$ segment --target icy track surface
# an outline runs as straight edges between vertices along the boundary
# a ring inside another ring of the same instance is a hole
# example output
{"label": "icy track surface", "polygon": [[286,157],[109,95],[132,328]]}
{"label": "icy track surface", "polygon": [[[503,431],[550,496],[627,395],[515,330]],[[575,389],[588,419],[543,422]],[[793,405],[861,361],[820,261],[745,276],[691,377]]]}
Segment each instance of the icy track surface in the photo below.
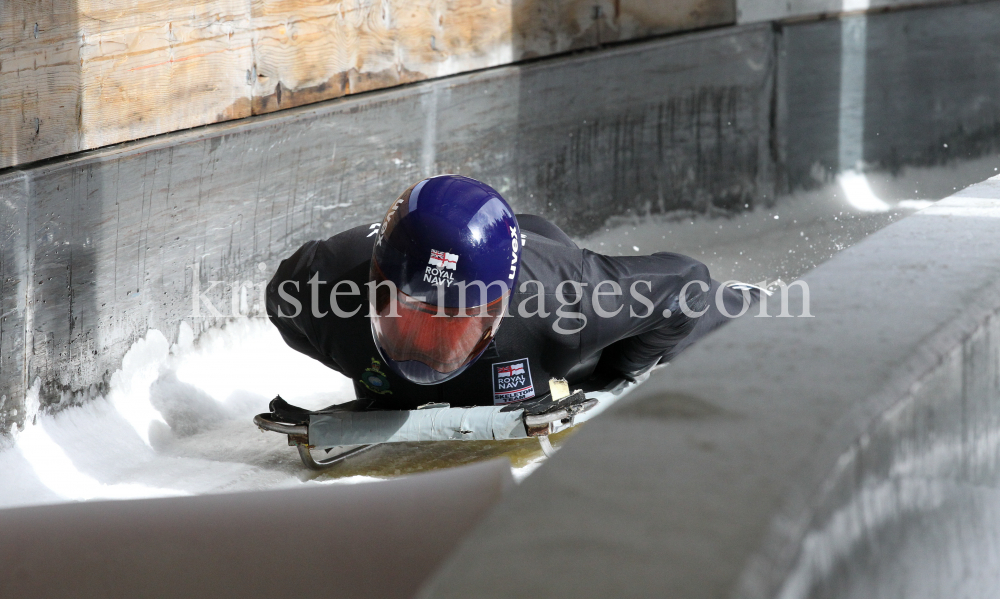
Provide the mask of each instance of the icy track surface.
{"label": "icy track surface", "polygon": [[[195,342],[191,327],[182,322],[176,344],[170,345],[161,331],[151,330],[127,352],[120,370],[113,374],[109,394],[53,414],[38,411],[38,384],[29,392],[27,427],[11,431],[13,441],[0,449],[0,508],[71,501],[189,495],[259,490],[305,485],[374,482],[383,478],[364,476],[330,477],[305,469],[284,435],[260,432],[252,423],[253,415],[266,411],[269,402],[276,394],[304,408],[317,409],[355,398],[351,380],[288,347],[267,318],[248,318],[229,322],[224,328],[207,330]],[[516,480],[521,480],[544,462],[540,457],[512,470]]]}
{"label": "icy track surface", "polygon": [[[94,499],[118,499],[255,490],[319,483],[304,469],[283,435],[261,433],[251,422],[253,415],[267,410],[268,401],[279,393],[291,402],[312,409],[354,399],[350,380],[287,347],[268,320],[253,318],[229,323],[224,329],[206,331],[195,344],[190,326],[182,323],[178,343],[171,346],[161,332],[153,330],[131,348],[112,380],[109,395],[55,414],[29,413],[28,426],[14,433],[12,445],[0,450],[0,507]],[[358,476],[323,482],[351,483],[378,479]],[[29,406],[38,406],[36,387],[29,395]]]}

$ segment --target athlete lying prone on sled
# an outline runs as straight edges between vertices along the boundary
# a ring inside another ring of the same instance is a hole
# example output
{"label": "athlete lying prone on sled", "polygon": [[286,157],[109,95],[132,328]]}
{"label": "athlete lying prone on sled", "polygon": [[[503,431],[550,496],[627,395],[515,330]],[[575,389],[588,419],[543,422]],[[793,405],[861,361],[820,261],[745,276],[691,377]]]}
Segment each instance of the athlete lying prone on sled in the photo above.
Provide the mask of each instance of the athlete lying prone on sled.
{"label": "athlete lying prone on sled", "polygon": [[[558,227],[537,215],[515,214],[500,194],[487,185],[463,176],[443,175],[419,181],[393,202],[381,223],[356,227],[323,241],[309,241],[281,264],[267,288],[267,315],[290,346],[352,379],[359,402],[332,410],[334,421],[289,405],[277,398],[265,420],[309,429],[308,445],[375,441],[383,437],[351,437],[343,430],[377,427],[384,436],[399,424],[388,415],[432,404],[434,410],[491,405],[480,418],[465,422],[473,412],[451,414],[458,424],[443,433],[490,420],[492,429],[481,435],[525,434],[526,427],[506,421],[499,415],[514,412],[507,404],[548,397],[550,379],[565,379],[571,387],[593,377],[636,379],[660,362],[669,360],[757,299],[759,291],[749,286],[723,287],[711,279],[706,265],[686,256],[666,252],[645,256],[611,257],[580,248]],[[423,420],[446,418],[443,412]],[[320,436],[333,435],[327,443]]]}

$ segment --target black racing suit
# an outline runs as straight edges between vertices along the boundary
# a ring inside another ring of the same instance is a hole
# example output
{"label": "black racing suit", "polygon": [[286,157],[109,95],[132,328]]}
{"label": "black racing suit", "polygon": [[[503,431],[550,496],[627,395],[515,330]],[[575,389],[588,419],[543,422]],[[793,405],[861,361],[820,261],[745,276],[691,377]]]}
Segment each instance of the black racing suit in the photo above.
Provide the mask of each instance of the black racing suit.
{"label": "black racing suit", "polygon": [[[454,406],[490,405],[546,394],[551,377],[567,378],[572,384],[598,373],[632,377],[673,356],[727,320],[715,304],[719,284],[711,280],[706,265],[676,253],[658,253],[648,256],[611,257],[580,248],[561,230],[538,215],[516,215],[523,236],[522,265],[517,287],[495,338],[482,356],[457,377],[436,385],[417,385],[394,374],[382,361],[374,343],[368,311],[369,268],[377,225],[356,227],[324,241],[309,241],[281,264],[267,287],[267,313],[288,345],[352,379],[358,398],[375,399],[381,408],[408,409],[430,402],[446,402]],[[739,291],[721,289],[727,313],[738,314],[745,300]],[[330,293],[339,281],[354,281],[361,293],[349,296],[347,283],[340,286],[336,298],[341,317],[334,312]],[[682,288],[688,283],[684,296],[689,314],[704,312],[702,316],[687,316],[680,306]]]}

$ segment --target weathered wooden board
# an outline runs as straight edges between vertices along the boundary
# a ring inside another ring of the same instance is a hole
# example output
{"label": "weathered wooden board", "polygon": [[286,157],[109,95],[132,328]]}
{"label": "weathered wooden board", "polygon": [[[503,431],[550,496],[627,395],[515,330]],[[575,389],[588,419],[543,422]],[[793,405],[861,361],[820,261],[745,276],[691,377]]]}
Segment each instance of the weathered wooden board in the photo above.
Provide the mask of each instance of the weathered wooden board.
{"label": "weathered wooden board", "polygon": [[81,149],[79,127],[81,117],[80,86],[80,49],[76,7],[71,3],[13,1],[0,2],[0,168],[45,157],[60,155]]}
{"label": "weathered wooden board", "polygon": [[197,0],[182,3],[159,0],[48,0],[8,0],[0,3],[0,168],[158,134],[274,111],[355,93],[618,41],[733,22],[733,0],[558,0],[251,0]]}
{"label": "weathered wooden board", "polygon": [[250,84],[248,69],[253,60],[250,14],[245,4],[234,0],[200,0],[178,3],[159,0],[50,2],[13,0],[0,3],[0,167],[13,165],[161,133],[250,115]]}

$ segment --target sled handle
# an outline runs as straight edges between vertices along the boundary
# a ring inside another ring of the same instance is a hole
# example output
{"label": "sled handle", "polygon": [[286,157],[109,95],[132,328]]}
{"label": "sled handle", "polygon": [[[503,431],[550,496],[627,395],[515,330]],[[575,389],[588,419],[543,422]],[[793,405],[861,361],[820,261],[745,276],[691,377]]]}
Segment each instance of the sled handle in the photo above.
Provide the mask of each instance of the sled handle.
{"label": "sled handle", "polygon": [[308,425],[293,425],[285,423],[276,422],[266,418],[267,414],[257,414],[253,420],[254,424],[263,431],[270,431],[290,435],[308,435]]}

